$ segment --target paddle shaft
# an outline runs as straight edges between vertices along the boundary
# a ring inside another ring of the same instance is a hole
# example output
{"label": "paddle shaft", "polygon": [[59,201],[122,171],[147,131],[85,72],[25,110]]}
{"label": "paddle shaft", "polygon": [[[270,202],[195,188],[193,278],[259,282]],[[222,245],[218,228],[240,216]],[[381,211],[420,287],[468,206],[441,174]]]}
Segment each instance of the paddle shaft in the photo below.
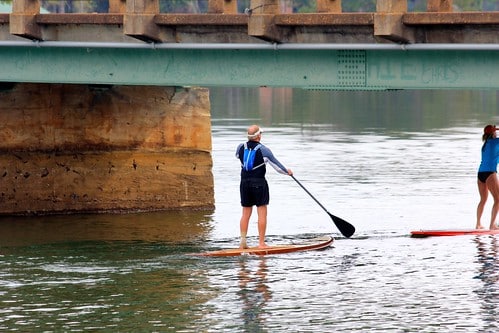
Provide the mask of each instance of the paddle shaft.
{"label": "paddle shaft", "polygon": [[313,196],[296,178],[292,175],[291,176],[297,183],[301,188],[305,190],[306,193],[310,195],[310,196],[331,218],[335,224],[336,226],[343,235],[348,238],[352,236],[355,232],[355,227],[346,221],[332,214]]}
{"label": "paddle shaft", "polygon": [[302,185],[300,181],[297,180],[294,176],[295,175],[291,175],[291,176],[297,183],[313,200],[326,212],[331,215],[328,211],[313,195]]}

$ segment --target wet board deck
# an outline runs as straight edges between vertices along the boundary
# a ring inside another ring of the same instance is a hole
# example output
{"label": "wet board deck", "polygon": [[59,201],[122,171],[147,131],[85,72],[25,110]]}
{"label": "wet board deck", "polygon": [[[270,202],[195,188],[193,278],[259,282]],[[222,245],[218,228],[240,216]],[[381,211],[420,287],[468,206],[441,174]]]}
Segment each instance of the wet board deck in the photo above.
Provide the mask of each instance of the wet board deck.
{"label": "wet board deck", "polygon": [[411,231],[411,237],[419,238],[435,236],[449,236],[470,235],[492,235],[499,234],[499,230],[479,229],[458,229],[452,230],[427,230]]}
{"label": "wet board deck", "polygon": [[294,244],[283,244],[271,246],[264,248],[253,247],[245,249],[236,248],[234,249],[223,249],[214,251],[210,251],[196,254],[202,256],[212,256],[217,257],[228,256],[251,255],[263,255],[282,254],[302,251],[319,250],[329,247],[334,242],[334,238],[330,236],[323,236],[325,237],[316,238]]}

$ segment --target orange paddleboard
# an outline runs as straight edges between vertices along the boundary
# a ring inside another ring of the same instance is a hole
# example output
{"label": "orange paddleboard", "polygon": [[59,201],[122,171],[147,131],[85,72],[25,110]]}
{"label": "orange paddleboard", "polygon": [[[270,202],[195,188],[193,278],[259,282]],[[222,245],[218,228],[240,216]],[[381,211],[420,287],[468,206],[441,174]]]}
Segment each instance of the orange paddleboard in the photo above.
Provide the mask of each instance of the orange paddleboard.
{"label": "orange paddleboard", "polygon": [[499,234],[499,230],[479,229],[457,229],[453,230],[449,229],[450,230],[427,230],[411,231],[411,237],[420,238],[428,237],[433,236],[449,236],[470,235],[492,235]]}
{"label": "orange paddleboard", "polygon": [[245,249],[225,249],[214,251],[210,251],[196,254],[196,255],[207,256],[228,256],[251,255],[262,255],[281,254],[294,252],[314,250],[318,250],[326,248],[330,246],[334,241],[333,237],[329,236],[324,237],[316,238],[305,241],[295,244],[288,244],[271,246],[264,248],[253,247]]}

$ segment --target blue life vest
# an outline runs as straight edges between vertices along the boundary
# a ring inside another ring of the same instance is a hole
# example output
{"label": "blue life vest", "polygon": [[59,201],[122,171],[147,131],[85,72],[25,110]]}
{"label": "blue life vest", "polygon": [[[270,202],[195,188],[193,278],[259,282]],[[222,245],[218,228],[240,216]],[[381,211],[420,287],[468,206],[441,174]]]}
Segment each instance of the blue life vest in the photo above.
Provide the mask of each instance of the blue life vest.
{"label": "blue life vest", "polygon": [[255,167],[254,162],[257,151],[261,146],[261,144],[259,144],[252,149],[248,147],[246,142],[244,145],[244,151],[242,168],[246,171],[251,171],[265,164],[266,163],[263,163]]}

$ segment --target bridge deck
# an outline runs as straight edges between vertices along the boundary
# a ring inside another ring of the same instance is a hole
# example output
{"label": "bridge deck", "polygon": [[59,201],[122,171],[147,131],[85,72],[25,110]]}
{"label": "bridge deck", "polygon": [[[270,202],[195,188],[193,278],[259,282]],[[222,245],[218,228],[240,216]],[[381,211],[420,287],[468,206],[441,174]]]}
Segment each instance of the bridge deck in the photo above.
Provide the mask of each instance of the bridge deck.
{"label": "bridge deck", "polygon": [[[0,41],[28,39],[35,40],[87,40],[93,36],[87,32],[95,28],[101,29],[99,38],[104,41],[118,41],[129,36],[150,42],[197,42],[201,43],[270,41],[279,43],[296,42],[310,42],[310,36],[315,41],[314,36],[320,35],[321,42],[354,43],[368,43],[377,42],[377,38],[398,42],[411,43],[499,43],[499,12],[482,12],[436,13],[423,12],[419,13],[405,13],[400,16],[396,25],[400,28],[388,30],[383,14],[371,13],[321,13],[299,14],[272,14],[274,37],[260,35],[250,32],[273,30],[268,26],[257,28],[252,24],[252,17],[245,14],[155,14],[151,21],[158,30],[156,38],[146,33],[126,33],[125,25],[127,14],[111,14],[107,13],[89,14],[34,14],[29,25],[19,31],[14,29],[11,14],[0,14]],[[81,31],[70,38],[63,31],[70,30],[74,31],[77,27]],[[33,24],[39,29],[32,29]],[[335,36],[335,31],[342,33]]]}
{"label": "bridge deck", "polygon": [[[244,13],[238,13],[237,0],[208,0],[208,13],[198,14],[160,13],[159,0],[109,0],[109,13],[40,14],[40,0],[14,0],[11,14],[0,14],[0,40],[12,40],[16,36],[33,40],[81,40],[98,38],[103,41],[121,41],[129,37],[148,42],[165,43],[225,43],[243,43],[259,41],[286,43],[318,42],[323,43],[372,43],[389,41],[403,43],[498,43],[499,12],[453,12],[453,0],[427,0],[427,12],[409,12],[407,0],[377,0],[376,12],[360,13],[342,12],[342,0],[316,0],[316,13],[299,14],[282,12],[282,5],[279,0],[251,0]],[[82,32],[73,31],[78,27]],[[96,28],[100,33],[95,36]]]}
{"label": "bridge deck", "polygon": [[[316,13],[300,14],[281,12],[278,0],[251,0],[251,9],[238,14],[235,0],[209,0],[208,13],[196,14],[163,13],[159,12],[159,0],[110,0],[109,13],[41,14],[39,0],[15,0],[12,14],[0,14],[0,60],[6,69],[0,73],[0,82],[39,82],[167,85],[284,86],[327,89],[494,88],[499,87],[499,56],[499,12],[453,12],[452,0],[427,0],[428,12],[407,12],[407,0],[378,0],[376,12],[354,13],[341,12],[341,0],[317,0]],[[356,65],[347,66],[350,61]]]}

